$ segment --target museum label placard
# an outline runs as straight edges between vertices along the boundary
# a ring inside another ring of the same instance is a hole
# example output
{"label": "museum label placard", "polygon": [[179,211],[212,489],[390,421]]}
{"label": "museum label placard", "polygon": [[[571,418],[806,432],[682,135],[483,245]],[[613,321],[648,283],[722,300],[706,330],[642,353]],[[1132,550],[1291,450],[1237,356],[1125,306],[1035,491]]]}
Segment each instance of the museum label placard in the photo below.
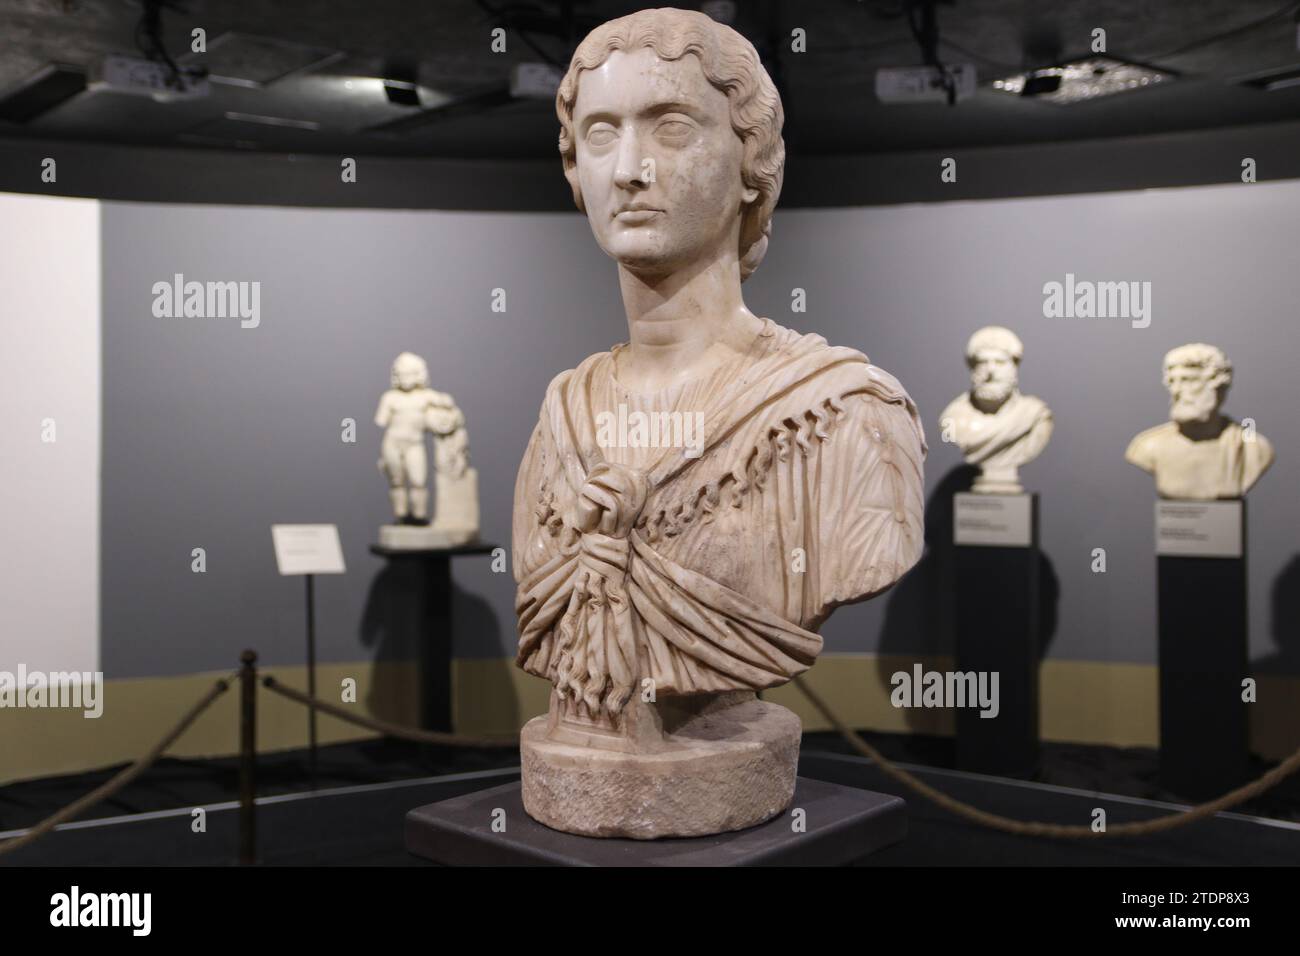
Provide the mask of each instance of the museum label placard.
{"label": "museum label placard", "polygon": [[333,524],[278,524],[271,527],[272,536],[278,570],[281,575],[328,574],[345,573],[345,567],[337,526]]}
{"label": "museum label placard", "polygon": [[1000,495],[960,492],[954,495],[954,543],[958,545],[1005,547],[1030,547],[1032,543],[1032,496],[1028,494]]}
{"label": "museum label placard", "polygon": [[1212,501],[1183,501],[1161,500],[1155,503],[1156,555],[1238,558],[1242,556],[1242,502],[1238,500]]}

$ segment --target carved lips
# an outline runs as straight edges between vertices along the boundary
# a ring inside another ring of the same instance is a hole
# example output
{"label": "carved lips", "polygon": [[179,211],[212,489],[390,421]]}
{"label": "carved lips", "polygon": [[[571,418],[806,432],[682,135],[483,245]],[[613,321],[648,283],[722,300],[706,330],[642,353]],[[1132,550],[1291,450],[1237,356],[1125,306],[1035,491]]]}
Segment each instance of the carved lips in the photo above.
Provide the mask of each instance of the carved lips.
{"label": "carved lips", "polygon": [[646,203],[637,202],[620,205],[616,210],[613,217],[616,221],[630,225],[639,225],[650,221],[663,214],[663,210]]}

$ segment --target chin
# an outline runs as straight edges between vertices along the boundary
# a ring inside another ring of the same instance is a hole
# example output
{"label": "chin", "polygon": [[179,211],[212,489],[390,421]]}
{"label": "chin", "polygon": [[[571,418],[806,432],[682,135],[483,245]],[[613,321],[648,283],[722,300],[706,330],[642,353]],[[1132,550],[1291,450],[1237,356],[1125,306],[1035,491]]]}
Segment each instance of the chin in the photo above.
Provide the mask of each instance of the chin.
{"label": "chin", "polygon": [[1212,420],[1216,412],[1214,408],[1205,409],[1201,408],[1192,409],[1175,407],[1171,411],[1171,419],[1177,424],[1205,424]]}
{"label": "chin", "polygon": [[1012,389],[1004,387],[999,387],[995,388],[975,388],[975,396],[982,401],[993,402],[1003,402],[1011,395]]}
{"label": "chin", "polygon": [[651,242],[626,242],[614,241],[605,251],[623,267],[636,274],[665,275],[676,271],[682,264],[680,257],[664,255],[660,248],[654,248],[659,244]]}

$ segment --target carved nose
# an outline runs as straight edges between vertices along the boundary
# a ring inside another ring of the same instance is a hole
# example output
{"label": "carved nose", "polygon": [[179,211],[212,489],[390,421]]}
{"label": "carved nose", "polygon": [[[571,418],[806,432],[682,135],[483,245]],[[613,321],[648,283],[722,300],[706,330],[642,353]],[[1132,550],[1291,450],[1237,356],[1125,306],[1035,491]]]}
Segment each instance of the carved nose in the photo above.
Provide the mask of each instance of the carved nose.
{"label": "carved nose", "polygon": [[620,142],[614,177],[615,185],[621,189],[645,190],[649,184],[646,179],[644,159],[638,145],[638,138],[629,131]]}

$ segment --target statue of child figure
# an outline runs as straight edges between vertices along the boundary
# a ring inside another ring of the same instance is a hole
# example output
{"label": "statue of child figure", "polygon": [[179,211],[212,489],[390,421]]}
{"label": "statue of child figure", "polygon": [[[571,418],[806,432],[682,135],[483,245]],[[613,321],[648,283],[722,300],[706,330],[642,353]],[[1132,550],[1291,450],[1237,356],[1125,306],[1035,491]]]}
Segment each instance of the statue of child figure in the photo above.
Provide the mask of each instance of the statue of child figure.
{"label": "statue of child figure", "polygon": [[[392,364],[390,389],[383,394],[374,421],[385,430],[378,466],[387,478],[394,517],[399,526],[415,526],[426,533],[389,526],[381,531],[381,544],[410,547],[437,547],[466,542],[476,536],[478,521],[476,474],[469,466],[468,445],[464,416],[450,395],[430,388],[427,363],[414,353],[402,352]],[[437,516],[431,524],[429,514],[428,465],[424,439],[426,430],[435,436],[435,474],[437,486]],[[384,539],[398,533],[391,542]]]}

